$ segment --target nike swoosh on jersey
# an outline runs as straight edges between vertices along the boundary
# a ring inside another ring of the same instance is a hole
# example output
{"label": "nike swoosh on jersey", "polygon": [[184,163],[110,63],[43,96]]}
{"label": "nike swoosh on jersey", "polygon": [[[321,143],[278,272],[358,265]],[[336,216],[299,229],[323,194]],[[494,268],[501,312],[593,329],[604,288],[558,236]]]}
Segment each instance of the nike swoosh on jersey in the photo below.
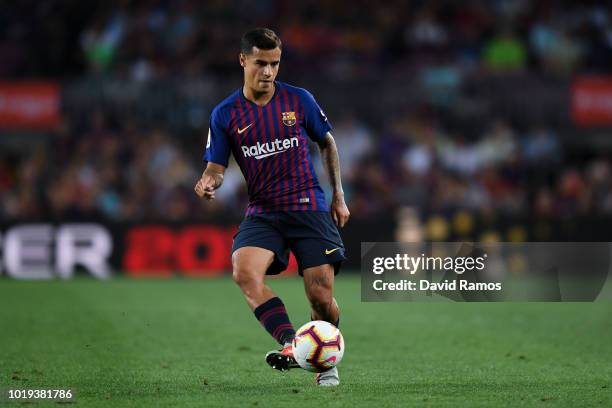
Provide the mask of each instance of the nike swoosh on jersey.
{"label": "nike swoosh on jersey", "polygon": [[253,125],[255,123],[252,123],[247,126],[241,129],[239,127],[237,130],[238,134],[242,134],[243,133]]}
{"label": "nike swoosh on jersey", "polygon": [[326,249],[325,252],[326,255],[328,255],[340,249],[339,247],[337,248],[336,248],[329,250]]}

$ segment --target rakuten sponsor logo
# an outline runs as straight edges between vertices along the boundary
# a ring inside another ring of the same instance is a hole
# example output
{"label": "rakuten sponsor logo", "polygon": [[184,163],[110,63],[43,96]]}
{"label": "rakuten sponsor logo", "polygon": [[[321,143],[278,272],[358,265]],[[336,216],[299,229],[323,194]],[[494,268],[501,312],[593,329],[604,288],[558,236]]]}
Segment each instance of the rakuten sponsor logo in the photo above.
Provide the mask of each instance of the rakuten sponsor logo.
{"label": "rakuten sponsor logo", "polygon": [[257,142],[257,144],[253,146],[241,146],[245,158],[252,157],[258,160],[270,156],[285,152],[291,148],[299,146],[299,140],[296,136],[289,139],[275,139],[274,141],[265,143]]}

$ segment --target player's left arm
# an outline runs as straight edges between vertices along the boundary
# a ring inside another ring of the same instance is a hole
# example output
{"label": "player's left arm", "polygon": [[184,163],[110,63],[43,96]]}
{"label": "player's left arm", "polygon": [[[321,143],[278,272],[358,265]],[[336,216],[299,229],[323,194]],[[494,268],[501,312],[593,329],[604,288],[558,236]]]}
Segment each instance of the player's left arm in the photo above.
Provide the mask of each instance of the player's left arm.
{"label": "player's left arm", "polygon": [[328,174],[333,192],[331,207],[331,215],[335,223],[339,227],[343,227],[350,217],[350,213],[344,199],[344,192],[342,187],[340,171],[338,150],[334,139],[331,133],[327,132],[323,138],[317,143],[319,148],[324,165]]}

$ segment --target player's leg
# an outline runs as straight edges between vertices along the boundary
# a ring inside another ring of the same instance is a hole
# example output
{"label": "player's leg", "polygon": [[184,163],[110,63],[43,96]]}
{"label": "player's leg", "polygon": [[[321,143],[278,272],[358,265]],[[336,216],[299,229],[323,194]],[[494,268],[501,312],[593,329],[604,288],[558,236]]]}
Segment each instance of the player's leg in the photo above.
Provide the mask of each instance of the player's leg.
{"label": "player's leg", "polygon": [[330,264],[324,264],[318,266],[307,268],[303,270],[304,284],[307,297],[311,307],[311,318],[314,320],[324,320],[338,326],[339,322],[339,308],[336,300],[333,295],[334,277],[334,267]]}
{"label": "player's leg", "polygon": [[285,345],[291,342],[295,335],[295,331],[289,319],[287,312],[283,303],[265,283],[265,277],[275,258],[275,253],[269,249],[247,246],[235,250],[232,255],[233,279],[241,289],[247,303],[262,325],[279,344]]}
{"label": "player's leg", "polygon": [[233,272],[232,276],[234,281],[241,289],[248,305],[253,311],[258,307],[275,296],[271,289],[265,285],[265,280],[266,272],[272,264],[274,260],[274,252],[265,248],[255,247],[241,247],[232,254],[232,260]]}
{"label": "player's leg", "polygon": [[[330,264],[326,264],[308,268],[302,270],[306,294],[311,306],[311,319],[316,320],[323,320],[339,326],[339,307],[333,295],[334,273],[334,266]],[[331,369],[316,375],[315,380],[318,385],[323,386],[335,386],[339,385],[339,373],[337,367]]]}
{"label": "player's leg", "polygon": [[291,342],[295,335],[295,331],[289,319],[287,312],[283,303],[265,283],[265,276],[275,258],[275,253],[268,249],[256,247],[241,247],[232,254],[233,278],[242,291],[247,303],[261,324],[276,341],[283,346],[282,350],[269,352],[266,356],[266,361],[271,367],[284,371],[297,366],[292,353]]}
{"label": "player's leg", "polygon": [[[301,214],[287,214],[289,220],[293,226],[290,246],[297,259],[300,273],[304,278],[306,294],[311,306],[311,318],[327,321],[339,327],[339,307],[333,295],[334,277],[339,271],[341,264],[345,259],[344,248],[341,237],[328,212],[305,212]],[[337,366],[322,373],[317,374],[316,379],[317,384],[321,386],[339,386],[339,375]]]}
{"label": "player's leg", "polygon": [[[300,272],[304,278],[305,291],[311,307],[311,319],[322,320],[332,323],[338,327],[340,316],[338,304],[333,295],[334,283],[334,275],[339,269],[340,264],[344,257],[343,251],[333,251],[333,249],[321,249],[321,242],[317,240],[307,239],[294,246],[300,267]],[[338,368],[336,367],[316,375],[315,380],[319,386],[336,386],[340,384]]]}
{"label": "player's leg", "polygon": [[341,264],[346,258],[344,254],[344,247],[341,237],[328,212],[318,212],[291,213],[286,216],[291,227],[290,247],[296,257],[298,263],[300,275],[303,275],[306,294],[311,306],[311,319],[324,320],[337,326],[339,322],[339,307],[333,296],[334,276],[339,272]]}
{"label": "player's leg", "polygon": [[334,286],[334,277],[340,270],[340,266],[345,259],[342,239],[328,212],[312,212],[292,213],[286,215],[287,223],[291,226],[290,247],[295,255],[299,267],[300,273],[304,278],[304,286],[311,309],[311,319],[324,320],[338,326],[340,315],[338,304],[333,296]]}
{"label": "player's leg", "polygon": [[233,278],[242,291],[247,303],[260,323],[277,342],[283,346],[283,350],[270,352],[266,356],[266,361],[272,367],[283,371],[297,365],[293,358],[291,342],[296,334],[283,303],[265,283],[265,275],[270,274],[277,274],[286,269],[288,262],[288,249],[282,236],[273,223],[273,216],[259,215],[246,218],[241,225],[239,230],[234,239],[232,256]]}

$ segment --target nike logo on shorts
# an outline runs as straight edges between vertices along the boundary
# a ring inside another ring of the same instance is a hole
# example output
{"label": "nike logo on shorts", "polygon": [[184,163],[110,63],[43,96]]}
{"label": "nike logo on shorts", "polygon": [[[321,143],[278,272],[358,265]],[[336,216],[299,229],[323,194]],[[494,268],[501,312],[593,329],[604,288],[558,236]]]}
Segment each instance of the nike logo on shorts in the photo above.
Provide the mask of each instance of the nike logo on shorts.
{"label": "nike logo on shorts", "polygon": [[326,255],[328,255],[340,249],[339,247],[337,248],[336,248],[329,250],[326,249],[325,252]]}

